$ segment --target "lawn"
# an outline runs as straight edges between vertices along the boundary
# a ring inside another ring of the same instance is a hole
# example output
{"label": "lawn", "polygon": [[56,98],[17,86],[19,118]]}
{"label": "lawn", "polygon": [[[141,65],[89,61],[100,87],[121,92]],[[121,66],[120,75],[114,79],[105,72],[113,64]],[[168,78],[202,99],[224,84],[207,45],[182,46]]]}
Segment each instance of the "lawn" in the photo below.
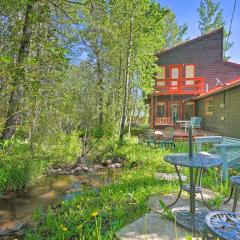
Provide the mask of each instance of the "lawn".
{"label": "lawn", "polygon": [[[39,212],[35,214],[36,219],[39,223],[35,229],[26,234],[26,240],[49,239],[55,240],[64,239],[107,239],[105,240],[115,239],[115,232],[127,224],[135,220],[149,211],[147,201],[150,195],[160,194],[160,195],[169,193],[176,190],[178,186],[177,183],[154,179],[155,172],[174,172],[174,168],[170,165],[164,162],[163,158],[165,154],[168,154],[172,151],[169,151],[137,144],[137,139],[129,139],[122,147],[114,149],[114,154],[126,158],[125,167],[113,177],[114,181],[109,185],[103,187],[98,191],[89,190],[71,200],[63,201],[59,206],[49,209],[47,213],[43,215]],[[210,172],[204,177],[204,182],[214,190],[219,190],[219,185],[215,183],[214,172]],[[187,144],[179,142],[177,145],[177,151],[187,151]]]}

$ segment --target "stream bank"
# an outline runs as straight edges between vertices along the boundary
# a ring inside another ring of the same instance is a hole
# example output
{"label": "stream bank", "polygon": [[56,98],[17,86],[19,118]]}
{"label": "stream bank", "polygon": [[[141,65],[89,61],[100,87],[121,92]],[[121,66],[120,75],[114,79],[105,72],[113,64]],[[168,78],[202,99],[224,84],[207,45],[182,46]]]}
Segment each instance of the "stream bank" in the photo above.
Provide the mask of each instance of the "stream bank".
{"label": "stream bank", "polygon": [[42,179],[38,184],[26,192],[14,193],[6,193],[0,200],[0,239],[4,239],[8,240],[13,239],[21,239],[26,229],[32,226],[33,222],[33,216],[36,209],[40,209],[46,211],[49,206],[53,206],[64,200],[70,199],[76,195],[80,194],[85,191],[90,189],[98,191],[99,188],[110,183],[114,177],[116,172],[116,168],[122,167],[119,163],[112,163],[107,166],[103,166],[102,164],[96,164],[92,166],[82,164],[74,167],[52,169],[47,176]]}

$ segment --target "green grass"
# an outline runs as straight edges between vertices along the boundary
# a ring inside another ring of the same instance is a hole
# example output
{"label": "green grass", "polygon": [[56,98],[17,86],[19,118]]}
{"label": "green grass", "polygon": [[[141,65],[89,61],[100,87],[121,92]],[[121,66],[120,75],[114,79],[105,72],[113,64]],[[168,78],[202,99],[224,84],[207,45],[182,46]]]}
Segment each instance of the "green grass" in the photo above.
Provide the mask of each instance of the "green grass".
{"label": "green grass", "polygon": [[[63,202],[60,207],[54,210],[50,209],[44,217],[37,218],[40,223],[37,228],[27,234],[26,239],[100,239],[114,239],[115,232],[128,223],[148,212],[147,200],[151,194],[163,194],[168,193],[177,188],[177,182],[176,184],[161,180],[157,180],[153,177],[156,171],[163,171],[174,172],[174,168],[163,161],[163,156],[169,152],[162,150],[139,145],[134,142],[128,142],[114,154],[121,152],[121,156],[125,156],[127,162],[126,167],[117,174],[113,183],[100,189],[100,191],[88,191],[72,200]],[[137,167],[130,168],[132,162],[137,163]],[[98,216],[94,217],[94,213],[98,213]]]}
{"label": "green grass", "polygon": [[[115,233],[124,226],[145,214],[149,211],[147,203],[149,196],[157,194],[161,195],[176,191],[178,187],[178,182],[171,182],[155,179],[154,174],[157,172],[175,172],[174,168],[163,160],[164,155],[171,153],[170,151],[153,148],[137,144],[137,138],[131,138],[126,141],[124,146],[119,149],[114,141],[109,141],[105,148],[103,143],[99,142],[99,146],[95,146],[98,152],[100,148],[105,154],[100,155],[104,158],[115,157],[120,156],[125,159],[125,167],[113,177],[114,181],[110,185],[102,187],[99,191],[89,190],[71,200],[62,202],[61,206],[55,208],[49,209],[46,214],[36,214],[36,220],[38,224],[35,228],[26,234],[25,239],[30,240],[46,239],[57,240],[61,239],[100,240],[111,240],[116,238]],[[219,191],[219,185],[214,177],[215,171],[204,173],[204,183],[213,189]],[[187,151],[187,144],[183,142],[177,142],[177,151],[182,152]],[[181,169],[186,173],[188,171]],[[216,204],[220,203],[216,200]]]}

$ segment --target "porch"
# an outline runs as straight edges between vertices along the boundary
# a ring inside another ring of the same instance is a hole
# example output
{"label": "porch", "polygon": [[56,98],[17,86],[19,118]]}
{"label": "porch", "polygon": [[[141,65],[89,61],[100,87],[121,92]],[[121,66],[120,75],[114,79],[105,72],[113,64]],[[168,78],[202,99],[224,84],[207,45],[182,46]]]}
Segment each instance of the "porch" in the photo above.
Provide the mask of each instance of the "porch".
{"label": "porch", "polygon": [[[185,130],[180,128],[178,128],[174,130],[174,139],[177,140],[187,140],[188,138],[188,132],[185,132]],[[212,132],[200,129],[197,129],[193,131],[193,137],[206,136],[215,136],[219,135],[218,133],[214,132]],[[166,130],[165,129],[167,128],[162,128],[164,129],[155,129],[155,138],[157,139],[161,139],[161,138],[164,134]]]}
{"label": "porch", "polygon": [[150,114],[151,126],[153,128],[162,128],[170,125],[175,127],[179,126],[179,122],[178,124],[177,121],[182,120],[189,120],[196,115],[196,102],[189,99],[190,96],[183,95],[175,96],[167,96],[157,95],[155,91],[152,95],[151,104],[151,110]]}

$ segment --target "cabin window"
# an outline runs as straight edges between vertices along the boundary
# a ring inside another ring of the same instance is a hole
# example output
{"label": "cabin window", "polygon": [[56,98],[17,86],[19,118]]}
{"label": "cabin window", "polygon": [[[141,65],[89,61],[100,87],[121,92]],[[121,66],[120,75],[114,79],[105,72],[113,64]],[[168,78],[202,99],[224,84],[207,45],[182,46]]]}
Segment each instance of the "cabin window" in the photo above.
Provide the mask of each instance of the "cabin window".
{"label": "cabin window", "polygon": [[178,79],[179,77],[179,68],[178,67],[175,67],[171,68],[171,78],[174,79]]}
{"label": "cabin window", "polygon": [[165,66],[160,66],[158,67],[157,78],[160,79],[165,79],[166,77],[166,70]]}
{"label": "cabin window", "polygon": [[186,64],[185,67],[185,78],[194,78],[195,76],[195,65],[193,64]]}
{"label": "cabin window", "polygon": [[162,102],[158,102],[157,105],[157,110],[156,108],[157,116],[157,117],[161,117],[159,118],[164,117],[166,116],[166,103]]}
{"label": "cabin window", "polygon": [[208,97],[210,98],[206,98],[204,101],[205,109],[205,115],[211,116],[212,114],[213,116],[213,97]]}

